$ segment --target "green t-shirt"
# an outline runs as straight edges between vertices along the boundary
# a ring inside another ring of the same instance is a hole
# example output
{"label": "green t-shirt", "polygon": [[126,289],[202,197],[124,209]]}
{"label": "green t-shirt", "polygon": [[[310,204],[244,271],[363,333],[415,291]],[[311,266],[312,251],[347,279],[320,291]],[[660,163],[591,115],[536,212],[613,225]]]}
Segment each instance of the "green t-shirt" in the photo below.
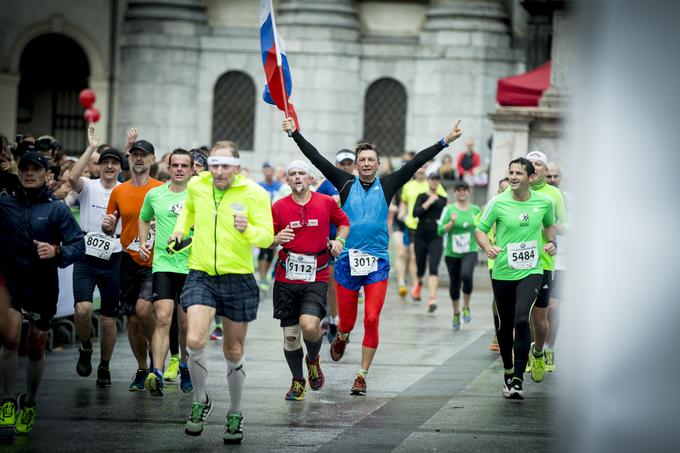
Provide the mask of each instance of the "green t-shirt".
{"label": "green t-shirt", "polygon": [[[481,211],[480,207],[474,204],[469,205],[468,210],[461,210],[454,203],[447,206],[443,211],[438,223],[437,233],[445,237],[445,256],[458,258],[468,253],[477,252],[478,248],[474,233],[477,214]],[[456,219],[451,230],[447,233],[444,228],[446,224],[450,221],[455,212]]]}
{"label": "green t-shirt", "polygon": [[166,252],[168,238],[174,230],[177,218],[180,213],[187,194],[187,190],[177,193],[169,190],[169,183],[151,189],[146,196],[140,214],[142,220],[148,222],[156,218],[154,250],[152,272],[168,272],[188,274],[188,262],[189,249],[171,255]]}
{"label": "green t-shirt", "polygon": [[[567,222],[567,214],[563,195],[560,189],[550,185],[543,181],[542,183],[531,187],[531,189],[548,196],[551,200],[553,204],[555,217],[555,223],[566,224]],[[541,262],[543,269],[553,271],[555,268],[555,257],[550,255],[546,252],[541,253]],[[543,245],[546,241],[542,235]]]}
{"label": "green t-shirt", "polygon": [[495,222],[496,226],[496,245],[502,249],[501,253],[496,257],[492,273],[492,278],[498,280],[520,280],[532,274],[543,274],[543,267],[539,260],[543,242],[542,235],[542,229],[554,225],[555,221],[554,209],[551,200],[547,196],[531,190],[529,199],[523,202],[513,200],[511,191],[503,192],[492,199],[485,208],[476,229],[488,234]]}

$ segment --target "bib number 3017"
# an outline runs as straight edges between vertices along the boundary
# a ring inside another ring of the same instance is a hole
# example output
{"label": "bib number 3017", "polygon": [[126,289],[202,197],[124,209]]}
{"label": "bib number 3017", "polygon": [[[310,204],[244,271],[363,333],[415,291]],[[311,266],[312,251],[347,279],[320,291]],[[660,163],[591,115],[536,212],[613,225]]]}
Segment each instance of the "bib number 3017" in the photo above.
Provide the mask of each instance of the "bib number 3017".
{"label": "bib number 3017", "polygon": [[89,232],[85,237],[86,255],[92,256],[100,259],[109,260],[113,251],[114,245],[114,238],[98,232]]}
{"label": "bib number 3017", "polygon": [[314,282],[316,277],[317,260],[315,256],[311,255],[306,255],[289,252],[286,262],[286,278],[289,280],[296,280],[308,282]]}
{"label": "bib number 3017", "polygon": [[351,276],[364,276],[369,274],[378,270],[378,258],[374,256],[355,249],[349,249],[350,272]]}
{"label": "bib number 3017", "polygon": [[507,248],[508,264],[510,268],[520,270],[533,269],[537,265],[539,256],[537,248],[537,240],[519,243],[512,243],[508,244]]}

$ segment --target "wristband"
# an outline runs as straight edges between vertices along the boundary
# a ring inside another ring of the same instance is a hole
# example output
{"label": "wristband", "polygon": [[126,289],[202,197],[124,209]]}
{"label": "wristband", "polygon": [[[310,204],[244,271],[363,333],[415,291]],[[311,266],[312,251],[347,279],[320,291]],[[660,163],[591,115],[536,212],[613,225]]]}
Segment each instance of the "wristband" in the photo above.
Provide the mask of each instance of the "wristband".
{"label": "wristband", "polygon": [[443,137],[437,142],[444,148],[449,147],[449,144],[445,142],[444,138]]}
{"label": "wristband", "polygon": [[346,241],[346,239],[345,238],[336,238],[337,241],[341,243],[344,248]]}
{"label": "wristband", "polygon": [[554,246],[557,251],[558,246],[556,241],[554,240],[549,240],[548,243],[552,243]]}

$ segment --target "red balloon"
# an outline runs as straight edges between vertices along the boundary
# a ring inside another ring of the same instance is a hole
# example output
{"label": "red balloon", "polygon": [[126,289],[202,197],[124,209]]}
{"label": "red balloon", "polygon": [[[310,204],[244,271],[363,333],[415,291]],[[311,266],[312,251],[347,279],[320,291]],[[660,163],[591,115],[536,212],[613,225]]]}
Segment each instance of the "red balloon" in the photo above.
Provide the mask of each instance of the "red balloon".
{"label": "red balloon", "polygon": [[88,124],[90,123],[94,123],[98,122],[100,118],[100,114],[99,110],[93,107],[86,109],[83,116],[85,120]]}
{"label": "red balloon", "polygon": [[81,91],[79,95],[79,101],[82,107],[86,109],[92,107],[96,99],[96,94],[92,89],[86,88]]}

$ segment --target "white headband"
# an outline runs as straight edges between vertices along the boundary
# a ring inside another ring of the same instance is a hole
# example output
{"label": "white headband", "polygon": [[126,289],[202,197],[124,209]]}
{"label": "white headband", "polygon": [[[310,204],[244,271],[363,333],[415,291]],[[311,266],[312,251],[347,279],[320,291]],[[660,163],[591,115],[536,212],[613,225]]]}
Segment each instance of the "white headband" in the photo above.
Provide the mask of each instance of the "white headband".
{"label": "white headband", "polygon": [[547,167],[548,163],[548,159],[546,155],[543,152],[535,150],[528,153],[526,157],[529,160],[537,160],[543,163],[543,165]]}
{"label": "white headband", "polygon": [[207,158],[207,163],[210,167],[210,165],[225,165],[236,166],[240,165],[240,159],[238,158],[226,156],[211,156]]}
{"label": "white headband", "polygon": [[295,160],[291,162],[290,162],[286,168],[286,175],[287,177],[291,169],[295,168],[300,169],[304,171],[309,175],[311,175],[311,169],[309,165],[305,162],[301,160]]}

